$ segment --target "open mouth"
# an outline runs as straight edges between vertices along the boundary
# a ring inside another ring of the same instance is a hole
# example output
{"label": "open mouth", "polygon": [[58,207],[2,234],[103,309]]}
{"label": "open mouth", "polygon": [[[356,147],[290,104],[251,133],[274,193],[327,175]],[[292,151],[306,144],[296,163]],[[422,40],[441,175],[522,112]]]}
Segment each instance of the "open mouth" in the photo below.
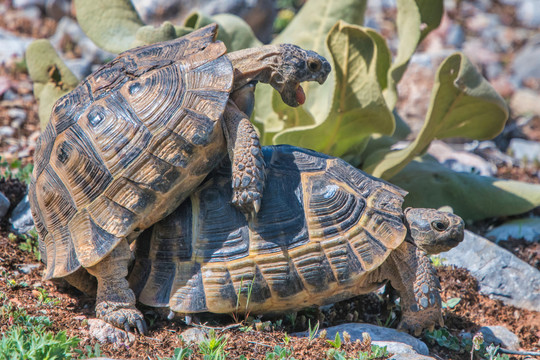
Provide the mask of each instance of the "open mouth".
{"label": "open mouth", "polygon": [[301,105],[305,103],[306,97],[306,96],[302,87],[299,83],[296,88],[295,94],[295,98],[297,102]]}

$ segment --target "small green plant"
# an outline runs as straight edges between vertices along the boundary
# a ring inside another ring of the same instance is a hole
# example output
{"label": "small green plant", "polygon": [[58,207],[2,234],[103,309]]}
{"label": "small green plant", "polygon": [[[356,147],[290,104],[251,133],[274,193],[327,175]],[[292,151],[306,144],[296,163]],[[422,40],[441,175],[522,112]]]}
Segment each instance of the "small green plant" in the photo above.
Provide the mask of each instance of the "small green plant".
{"label": "small green plant", "polygon": [[371,360],[381,358],[385,358],[389,356],[389,354],[386,346],[382,347],[375,345],[371,345],[370,349],[368,351],[360,352],[355,360]]}
{"label": "small green plant", "polygon": [[433,331],[426,331],[424,336],[429,343],[434,344],[438,344],[439,346],[447,348],[454,351],[462,352],[465,347],[463,341],[459,338],[453,335],[445,328],[441,328]]}
{"label": "small green plant", "polygon": [[50,306],[54,306],[59,304],[60,300],[53,298],[50,297],[46,289],[42,288],[36,288],[37,293],[37,298],[40,304]]}
{"label": "small green plant", "polygon": [[348,358],[346,351],[340,351],[334,348],[332,348],[326,351],[326,355],[327,359],[336,360],[348,360],[351,358]]}
{"label": "small green plant", "polygon": [[17,325],[12,328],[2,335],[0,342],[0,360],[25,359],[69,359],[76,354],[75,348],[79,345],[80,339],[67,337],[64,330],[56,334],[49,331],[40,331],[39,329],[22,327]]}
{"label": "small green plant", "polygon": [[[235,309],[234,313],[232,315],[235,322],[239,323],[239,315],[238,315],[240,311],[240,300],[244,286],[244,278],[242,277],[240,281],[240,285],[238,289],[236,302]],[[246,302],[243,313],[244,313],[244,322],[249,316],[249,305],[253,288],[254,283],[253,278],[250,282],[249,286],[247,287]]]}
{"label": "small green plant", "polygon": [[209,333],[209,338],[200,342],[199,345],[199,353],[203,356],[204,360],[220,360],[225,359],[227,354],[224,350],[227,341],[224,335],[217,337],[215,330],[211,329]]}
{"label": "small green plant", "polygon": [[189,348],[175,348],[173,357],[167,359],[163,359],[159,357],[157,358],[160,360],[180,360],[189,359],[193,353],[193,350]]}
{"label": "small green plant", "polygon": [[286,332],[283,337],[284,344],[287,346],[290,342],[291,338]]}
{"label": "small green plant", "polygon": [[429,257],[431,261],[433,266],[436,267],[440,267],[444,265],[443,263],[446,259],[443,258],[439,255],[429,255]]}
{"label": "small green plant", "polygon": [[509,360],[509,356],[505,354],[497,354],[497,353],[499,349],[499,345],[495,346],[491,344],[485,349],[486,353],[486,358],[490,360]]}
{"label": "small green plant", "polygon": [[336,349],[340,349],[341,347],[341,338],[338,331],[336,334],[334,340],[327,340],[327,341],[332,347]]}
{"label": "small green plant", "polygon": [[442,308],[445,309],[453,309],[458,305],[461,300],[461,298],[451,298],[446,301],[447,302],[443,301],[442,304]]}
{"label": "small green plant", "polygon": [[9,164],[5,159],[0,158],[0,178],[12,178],[17,179],[22,182],[28,185],[30,182],[33,169],[33,164],[28,164],[23,167],[21,160],[15,160]]}
{"label": "small green plant", "polygon": [[277,344],[272,352],[267,352],[265,356],[265,360],[294,360],[294,357],[292,357],[292,349],[291,349],[287,347],[282,347],[278,345]]}
{"label": "small green plant", "polygon": [[314,339],[318,332],[319,328],[320,325],[318,321],[317,322],[316,324],[312,329],[310,320],[308,318],[308,331],[309,337],[308,335],[309,343]]}
{"label": "small green plant", "polygon": [[290,312],[285,315],[285,319],[290,323],[292,328],[294,329],[296,326],[296,322],[298,313],[296,312]]}
{"label": "small green plant", "polygon": [[99,343],[95,343],[94,347],[87,345],[85,347],[85,351],[79,350],[74,350],[84,359],[95,358],[102,357],[103,355]]}

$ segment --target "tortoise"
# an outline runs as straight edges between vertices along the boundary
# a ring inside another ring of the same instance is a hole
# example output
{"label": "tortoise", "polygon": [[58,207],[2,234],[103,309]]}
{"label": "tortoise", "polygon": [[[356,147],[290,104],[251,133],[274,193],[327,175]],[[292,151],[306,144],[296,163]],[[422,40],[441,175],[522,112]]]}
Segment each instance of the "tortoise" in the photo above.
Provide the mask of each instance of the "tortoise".
{"label": "tortoise", "polygon": [[98,317],[114,325],[127,328],[136,327],[143,333],[145,326],[142,314],[135,308],[135,298],[125,279],[130,256],[129,243],[143,230],[172,212],[228,154],[232,163],[232,202],[251,217],[259,210],[264,179],[264,165],[257,134],[249,119],[253,106],[255,85],[258,81],[269,84],[277,90],[286,104],[296,106],[304,102],[305,95],[299,83],[305,81],[325,82],[331,66],[321,55],[289,44],[269,45],[228,53],[224,44],[216,40],[217,24],[211,24],[180,38],[126,51],[93,73],[71,92],[58,100],[53,109],[50,121],[39,139],[34,157],[35,166],[29,190],[29,199],[46,267],[44,279],[64,278],[74,286],[84,290],[88,285],[78,270],[85,269],[98,279],[96,310]]}
{"label": "tortoise", "polygon": [[442,325],[440,289],[439,281],[427,255],[449,250],[463,240],[465,223],[459,216],[431,209],[419,208],[401,209],[406,191],[358,170],[341,159],[287,145],[262,147],[267,174],[261,209],[255,218],[247,219],[229,201],[231,194],[230,165],[218,169],[170,215],[143,232],[135,244],[135,262],[129,277],[129,282],[140,302],[153,307],[168,308],[174,313],[186,315],[203,312],[220,313],[240,313],[247,310],[252,314],[273,313],[332,303],[376,290],[388,281],[400,293],[403,315],[399,327],[419,335],[422,329]]}

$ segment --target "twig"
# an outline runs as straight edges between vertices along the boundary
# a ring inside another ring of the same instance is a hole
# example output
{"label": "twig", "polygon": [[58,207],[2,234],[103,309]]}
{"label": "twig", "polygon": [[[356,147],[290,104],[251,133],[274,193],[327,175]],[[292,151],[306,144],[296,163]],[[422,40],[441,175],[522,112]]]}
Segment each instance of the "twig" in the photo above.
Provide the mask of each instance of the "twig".
{"label": "twig", "polygon": [[516,355],[531,356],[540,357],[540,352],[519,351],[509,350],[509,349],[499,348],[498,351],[499,352],[512,355]]}
{"label": "twig", "polygon": [[224,331],[238,328],[242,326],[242,324],[238,323],[236,324],[229,325],[225,327],[213,327],[201,324],[192,324],[192,326],[197,327],[208,329],[216,330],[220,331]]}

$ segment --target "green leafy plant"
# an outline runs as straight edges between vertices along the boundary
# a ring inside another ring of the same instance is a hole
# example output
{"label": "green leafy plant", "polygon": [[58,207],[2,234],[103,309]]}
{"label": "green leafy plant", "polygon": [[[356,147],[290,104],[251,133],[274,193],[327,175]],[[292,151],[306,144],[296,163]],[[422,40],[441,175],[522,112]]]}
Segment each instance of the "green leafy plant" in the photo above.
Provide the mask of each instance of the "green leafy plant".
{"label": "green leafy plant", "polygon": [[17,242],[20,250],[31,253],[39,262],[41,259],[41,254],[39,249],[38,236],[35,228],[25,234],[21,234],[17,235],[12,233],[8,234],[8,238],[12,241]]}
{"label": "green leafy plant", "polygon": [[265,355],[265,359],[268,360],[294,360],[294,357],[292,357],[292,349],[291,349],[287,347],[282,347],[279,345],[275,345],[275,346],[272,352],[267,352]]}
{"label": "green leafy plant", "polygon": [[387,358],[389,355],[388,351],[386,346],[381,347],[376,345],[371,345],[370,350],[364,352],[360,352],[356,360],[370,360],[382,358]]}
{"label": "green leafy plant", "polygon": [[42,288],[36,288],[38,301],[41,304],[49,306],[54,306],[59,304],[60,300],[59,299],[51,298],[48,293],[46,289]]}
{"label": "green leafy plant", "polygon": [[[481,140],[494,138],[502,129],[508,117],[508,106],[464,54],[458,52],[445,59],[438,68],[424,125],[415,139],[403,149],[395,150],[392,146],[407,136],[410,131],[399,115],[397,86],[404,74],[412,56],[423,39],[440,24],[443,13],[443,0],[397,0],[396,27],[399,41],[394,58],[383,37],[372,29],[362,26],[367,0],[309,0],[294,17],[283,22],[284,28],[272,43],[293,43],[320,53],[332,62],[333,71],[324,85],[308,84],[305,88],[307,99],[303,106],[296,108],[286,107],[271,86],[257,86],[255,107],[252,120],[259,129],[263,145],[285,143],[305,147],[340,157],[379,177],[386,179],[410,192],[405,201],[405,206],[438,208],[447,205],[456,213],[469,220],[523,213],[540,205],[540,186],[464,173],[458,173],[444,167],[425,154],[432,140],[454,137]],[[116,53],[141,45],[175,38],[215,21],[220,27],[218,38],[225,43],[229,51],[261,45],[249,27],[241,18],[226,14],[208,17],[200,13],[192,13],[180,26],[166,22],[158,27],[145,25],[129,0],[75,0],[77,20],[87,35],[99,46],[108,51]],[[57,98],[74,88],[78,82],[45,39],[29,45],[26,58],[31,76],[35,83],[34,91],[40,102],[40,119],[44,125]]]}
{"label": "green leafy plant", "polygon": [[310,343],[312,342],[317,334],[320,325],[319,320],[312,329],[310,320],[308,320],[308,338]]}
{"label": "green leafy plant", "polygon": [[209,333],[208,339],[201,341],[198,346],[200,355],[203,355],[204,360],[220,360],[225,359],[227,354],[224,350],[227,342],[225,335],[217,337],[215,330],[211,329]]}
{"label": "green leafy plant", "polygon": [[49,331],[42,332],[33,328],[26,328],[16,325],[3,334],[0,343],[0,360],[27,359],[69,359],[76,354],[75,349],[78,345],[80,341],[77,337],[71,338],[67,337],[65,331],[54,334]]}
{"label": "green leafy plant", "polygon": [[33,164],[28,164],[23,167],[21,160],[15,160],[10,163],[0,157],[0,178],[14,178],[28,185],[30,182],[33,169]]}
{"label": "green leafy plant", "polygon": [[446,301],[443,301],[442,304],[442,308],[445,309],[453,309],[458,305],[461,300],[461,298],[451,298]]}
{"label": "green leafy plant", "polygon": [[439,346],[447,348],[451,350],[459,352],[463,352],[467,344],[465,343],[459,338],[453,335],[445,328],[441,328],[433,331],[426,331],[424,336],[427,341],[432,344],[438,344]]}
{"label": "green leafy plant", "polygon": [[336,334],[334,340],[327,340],[327,341],[332,347],[336,349],[340,349],[341,347],[342,341],[341,343],[341,338],[338,331]]}

